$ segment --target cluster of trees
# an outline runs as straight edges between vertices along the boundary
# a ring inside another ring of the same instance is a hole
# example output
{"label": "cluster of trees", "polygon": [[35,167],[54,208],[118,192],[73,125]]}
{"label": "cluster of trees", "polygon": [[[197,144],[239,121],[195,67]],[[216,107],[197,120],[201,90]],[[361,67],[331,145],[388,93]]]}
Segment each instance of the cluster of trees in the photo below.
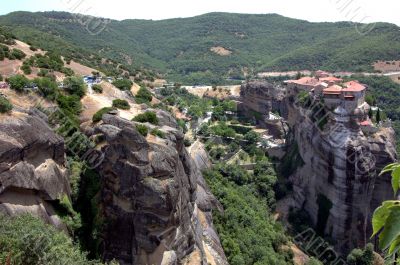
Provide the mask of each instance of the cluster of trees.
{"label": "cluster of trees", "polygon": [[224,214],[220,213],[214,212],[214,222],[220,237],[226,255],[230,264],[234,265],[255,264],[274,264],[278,265],[293,264],[291,250],[286,250],[283,246],[289,243],[282,226],[275,222],[271,215],[271,207],[274,202],[273,197],[273,187],[276,177],[272,168],[265,161],[265,164],[260,165],[254,176],[236,166],[226,166],[220,165],[204,173],[206,179],[213,193],[223,205],[224,209]]}
{"label": "cluster of trees", "polygon": [[135,98],[136,103],[141,104],[143,103],[148,104],[152,101],[152,97],[153,97],[151,93],[145,86],[141,86],[136,95]]}
{"label": "cluster of trees", "polygon": [[44,76],[48,75],[49,72],[56,71],[63,73],[68,76],[73,76],[74,74],[73,70],[69,68],[64,66],[64,62],[59,54],[50,52],[49,52],[44,55],[40,54],[36,54],[28,59],[24,61],[22,68],[25,74],[30,74],[31,70],[31,67],[36,67],[44,70],[43,72],[42,70],[40,75]]}
{"label": "cluster of trees", "polygon": [[45,224],[40,220],[29,215],[23,215],[11,218],[8,216],[0,215],[0,264],[14,264],[19,265],[32,264],[84,264],[101,265],[102,263],[98,261],[90,261],[75,243],[64,232],[56,230],[54,227]]}
{"label": "cluster of trees", "polygon": [[2,61],[6,58],[7,58],[11,60],[21,60],[26,57],[26,54],[22,51],[16,48],[14,48],[10,50],[9,47],[2,44],[0,44],[0,61]]}

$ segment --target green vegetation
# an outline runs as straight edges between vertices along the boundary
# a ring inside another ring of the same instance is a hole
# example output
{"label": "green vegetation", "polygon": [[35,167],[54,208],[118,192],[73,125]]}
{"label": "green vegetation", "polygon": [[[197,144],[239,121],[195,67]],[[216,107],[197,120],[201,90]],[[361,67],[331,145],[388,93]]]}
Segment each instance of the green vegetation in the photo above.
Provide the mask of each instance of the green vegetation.
{"label": "green vegetation", "polygon": [[11,55],[10,59],[16,59],[21,60],[26,57],[26,54],[22,51],[18,49],[14,48],[13,50],[12,48]]}
{"label": "green vegetation", "polygon": [[146,137],[148,133],[148,129],[147,126],[146,126],[142,124],[137,124],[136,127],[137,131],[142,135],[145,137]]}
{"label": "green vegetation", "polygon": [[101,109],[94,114],[92,118],[92,121],[96,123],[97,122],[99,122],[102,118],[103,115],[115,109],[111,107],[105,107]]}
{"label": "green vegetation", "polygon": [[29,84],[29,80],[23,75],[14,75],[16,76],[9,77],[7,80],[7,81],[9,84],[11,89],[13,89],[19,92],[22,92],[27,85]]}
{"label": "green vegetation", "polygon": [[100,264],[100,262],[90,261],[87,258],[65,233],[45,224],[40,220],[28,215],[24,215],[10,218],[0,215],[0,264],[7,264],[25,265],[44,264]]}
{"label": "green vegetation", "polygon": [[48,98],[54,100],[56,97],[58,89],[57,83],[53,80],[47,77],[42,77],[44,78],[38,78],[34,79],[34,83],[37,85],[40,92],[45,98]]}
{"label": "green vegetation", "polygon": [[[379,235],[379,246],[381,250],[387,250],[387,254],[388,258],[397,256],[399,252],[400,246],[400,236],[399,232],[400,222],[400,200],[392,200],[390,201],[384,201],[381,206],[377,208],[374,212],[372,220],[373,233],[372,237]],[[397,194],[400,186],[400,163],[395,163],[387,166],[382,170],[381,175],[385,173],[391,173],[392,179],[392,185],[394,196]],[[396,263],[400,262],[400,258],[397,258]]]}
{"label": "green vegetation", "polygon": [[86,94],[86,85],[82,79],[82,78],[77,77],[73,76],[75,77],[67,77],[64,81],[64,89],[71,95],[75,95],[81,98]]}
{"label": "green vegetation", "polygon": [[151,130],[151,131],[150,133],[155,136],[162,138],[165,138],[165,133],[160,130],[155,128],[156,129]]}
{"label": "green vegetation", "polygon": [[92,87],[93,91],[97,92],[95,93],[101,93],[99,94],[103,93],[103,87],[102,89],[101,85],[97,84],[94,84]]}
{"label": "green vegetation", "polygon": [[218,166],[213,169],[206,172],[204,175],[213,193],[219,200],[222,204],[224,208],[224,214],[214,212],[214,223],[220,236],[221,242],[227,256],[229,263],[233,265],[254,264],[292,264],[292,256],[290,252],[283,250],[282,246],[287,244],[288,240],[281,226],[272,219],[270,209],[266,206],[272,204],[269,200],[260,194],[254,193],[258,188],[251,178],[259,179],[260,183],[265,183],[268,193],[273,193],[271,186],[276,176],[265,173],[253,176],[238,167],[222,166]]}
{"label": "green vegetation", "polygon": [[313,257],[309,258],[311,259],[304,265],[323,265],[322,262],[321,262],[315,258]]}
{"label": "green vegetation", "polygon": [[347,264],[350,265],[373,265],[374,263],[374,246],[371,244],[367,244],[364,250],[358,248],[351,251],[347,258]]}
{"label": "green vegetation", "polygon": [[[212,13],[189,18],[181,18],[155,21],[149,20],[135,20],[113,21],[107,25],[108,30],[94,36],[81,29],[81,25],[73,19],[73,15],[63,12],[43,12],[39,13],[15,12],[0,18],[0,24],[9,26],[8,30],[22,40],[29,40],[34,46],[62,53],[67,61],[73,58],[106,72],[121,76],[125,73],[134,76],[138,80],[145,78],[152,80],[154,74],[139,67],[144,66],[167,74],[167,79],[192,84],[214,84],[232,82],[246,78],[245,71],[251,75],[254,71],[271,70],[299,70],[303,69],[344,70],[358,71],[363,70],[372,71],[372,63],[377,60],[398,60],[400,46],[397,26],[391,24],[377,23],[368,34],[357,34],[354,24],[345,22],[331,23],[311,23],[306,21],[287,18],[274,14],[261,15],[218,13]],[[220,56],[209,49],[219,46],[224,47],[233,53],[228,56]],[[110,58],[110,64],[102,62],[103,57]],[[127,62],[119,68],[116,62]],[[130,58],[135,58],[132,66]]]}
{"label": "green vegetation", "polygon": [[0,96],[0,113],[6,113],[12,110],[13,107],[11,103],[10,103],[8,99],[2,96]]}
{"label": "green vegetation", "polygon": [[127,79],[118,79],[112,82],[113,85],[121,90],[128,90],[128,92],[131,88],[133,84],[133,82],[131,80]]}
{"label": "green vegetation", "polygon": [[152,95],[150,91],[148,90],[143,86],[141,86],[136,96],[135,97],[136,103],[140,104],[145,103],[145,104],[150,103],[152,99]]}
{"label": "green vegetation", "polygon": [[128,101],[121,99],[116,99],[112,101],[112,107],[124,110],[128,110],[130,109],[130,105],[129,105]]}
{"label": "green vegetation", "polygon": [[210,128],[211,133],[223,137],[228,137],[233,138],[237,135],[236,134],[235,130],[230,127],[224,122],[219,122],[218,124],[211,127]]}
{"label": "green vegetation", "polygon": [[190,93],[184,88],[177,86],[173,88],[169,87],[169,88],[163,87],[165,88],[160,89],[159,94],[163,102],[168,105],[177,107],[181,111],[187,109],[190,116],[194,118],[199,118],[205,116],[206,112],[211,111],[213,104],[217,105],[220,102],[217,100],[214,101],[209,99],[201,98]]}
{"label": "green vegetation", "polygon": [[158,125],[158,119],[156,113],[151,111],[147,111],[141,114],[138,114],[137,116],[133,118],[133,121],[144,123],[147,122],[156,125]]}

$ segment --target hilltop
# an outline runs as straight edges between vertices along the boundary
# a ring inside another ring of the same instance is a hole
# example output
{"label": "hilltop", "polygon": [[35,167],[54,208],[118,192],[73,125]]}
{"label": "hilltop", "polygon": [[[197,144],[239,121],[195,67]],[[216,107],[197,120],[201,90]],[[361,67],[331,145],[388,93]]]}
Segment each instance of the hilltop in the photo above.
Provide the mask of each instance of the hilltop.
{"label": "hilltop", "polygon": [[[81,58],[82,62],[90,60],[84,54],[88,52],[96,59],[92,66],[102,66],[102,57],[110,58],[114,61],[123,62],[128,71],[134,73],[143,66],[161,73],[170,80],[195,84],[208,83],[224,83],[227,79],[234,80],[241,79],[256,72],[276,70],[299,70],[303,69],[316,70],[372,71],[374,61],[400,60],[400,44],[399,27],[385,23],[377,23],[368,34],[362,35],[357,32],[355,25],[347,22],[329,23],[314,23],[285,17],[275,14],[256,15],[223,13],[211,13],[195,17],[170,19],[157,21],[149,20],[126,20],[120,21],[112,20],[100,34],[94,35],[89,34],[73,14],[62,12],[45,12],[39,13],[15,12],[0,17],[0,25],[12,26],[11,30],[17,37],[47,50],[57,50],[72,58]],[[86,18],[80,15],[80,19]]]}

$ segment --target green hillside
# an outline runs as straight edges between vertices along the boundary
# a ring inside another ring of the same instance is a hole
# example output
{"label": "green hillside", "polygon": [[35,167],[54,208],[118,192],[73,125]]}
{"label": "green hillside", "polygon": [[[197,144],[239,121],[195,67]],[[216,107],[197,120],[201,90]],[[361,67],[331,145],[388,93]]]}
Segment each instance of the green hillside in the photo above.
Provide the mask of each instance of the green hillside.
{"label": "green hillside", "polygon": [[[71,14],[63,12],[49,12],[39,13],[16,12],[0,17],[0,25],[12,26],[13,33],[22,40],[28,40],[34,44],[47,49],[64,49],[59,43],[68,43],[79,49],[85,49],[100,57],[104,56],[119,61],[125,61],[129,69],[137,69],[142,66],[154,69],[164,74],[169,80],[196,83],[222,83],[227,78],[243,78],[243,73],[251,73],[264,70],[323,69],[327,70],[372,71],[371,63],[377,60],[389,60],[400,59],[400,42],[399,27],[384,23],[377,24],[372,31],[365,35],[358,34],[354,25],[347,22],[331,23],[312,23],[305,21],[287,18],[276,14],[258,15],[222,13],[211,13],[195,17],[155,21],[149,20],[135,20],[113,21],[99,35],[90,35],[85,29]],[[220,46],[232,52],[229,56],[221,56],[209,50]],[[59,42],[46,41],[50,38]]]}

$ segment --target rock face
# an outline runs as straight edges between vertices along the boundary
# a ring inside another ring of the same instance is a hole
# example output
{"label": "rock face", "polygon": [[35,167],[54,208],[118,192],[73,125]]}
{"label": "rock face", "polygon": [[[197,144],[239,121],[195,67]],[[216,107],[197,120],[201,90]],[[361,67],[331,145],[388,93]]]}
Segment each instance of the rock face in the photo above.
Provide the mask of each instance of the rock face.
{"label": "rock face", "polygon": [[64,195],[69,196],[70,191],[64,157],[64,143],[63,139],[55,134],[42,119],[34,115],[17,112],[13,112],[13,115],[0,115],[0,210],[3,214],[12,215],[27,213],[40,217],[48,223],[60,228],[64,227],[55,213],[51,204]]}
{"label": "rock face", "polygon": [[328,124],[322,130],[310,119],[311,111],[294,106],[294,98],[289,96],[273,98],[281,89],[273,93],[274,87],[270,84],[256,84],[243,85],[241,94],[246,105],[255,111],[260,111],[264,108],[272,109],[275,101],[275,108],[280,110],[290,128],[290,132],[287,138],[292,140],[288,147],[289,151],[296,144],[298,150],[297,155],[301,157],[303,163],[299,163],[289,180],[293,185],[295,207],[307,211],[310,215],[315,229],[321,234],[333,239],[335,248],[339,253],[347,255],[349,251],[355,247],[364,246],[369,240],[371,233],[371,216],[374,210],[385,200],[393,198],[389,175],[377,176],[384,166],[395,161],[397,157],[395,146],[394,130],[390,127],[381,127],[375,134],[364,134],[352,117],[336,120],[334,116],[330,115]]}
{"label": "rock face", "polygon": [[116,259],[122,264],[176,264],[180,263],[193,264],[227,264],[225,256],[212,225],[211,210],[220,205],[210,193],[199,171],[184,146],[184,136],[178,129],[169,114],[156,112],[160,122],[160,128],[165,134],[165,140],[151,135],[146,138],[137,132],[133,123],[116,116],[108,115],[103,115],[103,123],[95,127],[95,135],[103,137],[104,141],[101,145],[105,158],[98,171],[102,178],[101,203],[103,218],[106,222],[104,233],[104,259],[109,260]]}

